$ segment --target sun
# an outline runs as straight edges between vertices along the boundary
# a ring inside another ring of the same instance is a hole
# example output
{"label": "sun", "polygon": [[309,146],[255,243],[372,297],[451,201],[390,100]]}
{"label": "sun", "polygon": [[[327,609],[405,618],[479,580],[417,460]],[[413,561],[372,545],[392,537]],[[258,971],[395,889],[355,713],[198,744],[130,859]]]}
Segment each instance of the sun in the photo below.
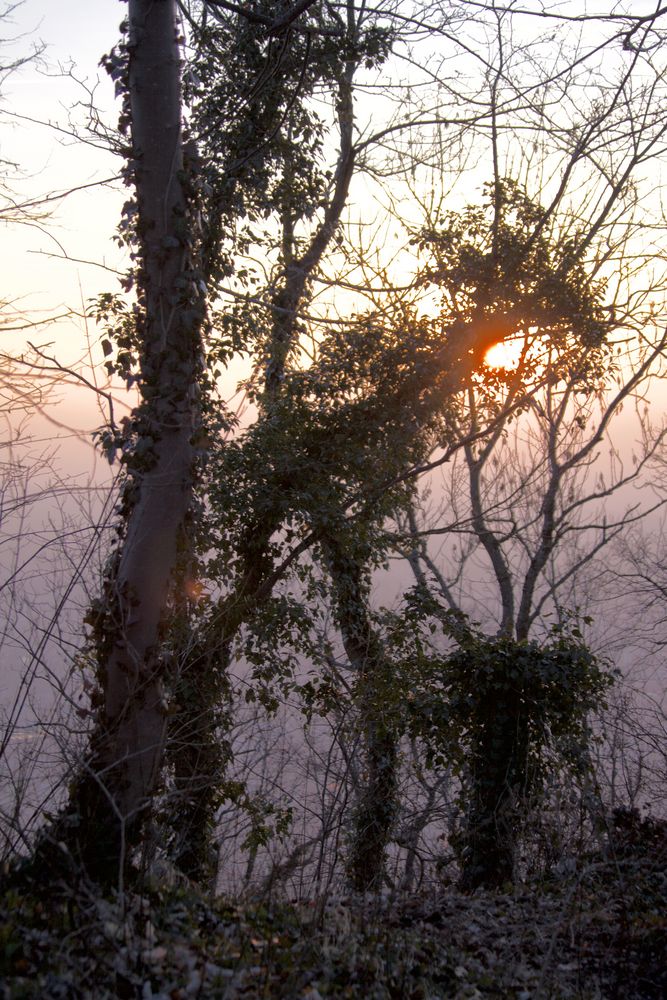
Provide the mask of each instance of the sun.
{"label": "sun", "polygon": [[484,356],[485,364],[490,368],[510,370],[516,368],[519,364],[524,346],[523,339],[510,339],[496,343],[487,350]]}

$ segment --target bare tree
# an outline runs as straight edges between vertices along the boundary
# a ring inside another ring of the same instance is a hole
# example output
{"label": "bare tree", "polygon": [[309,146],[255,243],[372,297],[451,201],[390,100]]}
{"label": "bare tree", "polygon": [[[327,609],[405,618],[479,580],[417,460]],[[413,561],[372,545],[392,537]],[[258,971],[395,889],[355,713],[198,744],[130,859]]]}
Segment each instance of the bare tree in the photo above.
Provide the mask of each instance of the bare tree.
{"label": "bare tree", "polygon": [[[545,617],[574,607],[571,600],[576,580],[582,585],[587,566],[594,565],[604,547],[663,504],[664,500],[647,495],[643,501],[622,498],[648,474],[652,457],[660,449],[664,431],[658,432],[627,469],[608,438],[610,425],[624,403],[646,390],[647,382],[665,348],[663,336],[617,390],[609,395],[588,392],[576,379],[561,385],[552,382],[527,400],[525,412],[508,428],[501,422],[481,444],[465,444],[462,460],[453,462],[445,482],[440,524],[420,528],[415,510],[409,515],[406,527],[414,543],[408,558],[417,578],[424,583],[426,574],[450,607],[482,618],[488,628],[524,641]],[[468,433],[477,431],[479,415],[475,390],[467,390]],[[429,554],[428,539],[445,543],[447,556]],[[471,581],[481,571],[485,584],[475,587]],[[611,467],[601,460],[602,448],[612,457]],[[609,504],[617,494],[620,500],[613,513]]]}

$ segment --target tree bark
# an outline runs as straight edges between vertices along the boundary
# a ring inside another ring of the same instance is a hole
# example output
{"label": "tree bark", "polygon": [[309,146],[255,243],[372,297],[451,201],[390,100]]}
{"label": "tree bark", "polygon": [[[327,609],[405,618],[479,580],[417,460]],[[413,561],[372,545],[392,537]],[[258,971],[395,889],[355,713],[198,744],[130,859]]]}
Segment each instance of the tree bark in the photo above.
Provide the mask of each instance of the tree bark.
{"label": "tree bark", "polygon": [[[514,881],[517,851],[520,804],[525,791],[527,760],[527,722],[522,708],[520,691],[499,695],[487,707],[484,718],[476,720],[475,727],[479,732],[468,790],[469,806],[465,821],[460,886],[466,892],[481,887],[496,889]],[[499,726],[495,718],[503,720]]]}
{"label": "tree bark", "polygon": [[166,734],[164,681],[168,667],[159,650],[166,606],[184,539],[183,526],[191,504],[195,457],[192,438],[199,411],[197,383],[204,309],[201,286],[197,279],[195,238],[188,217],[187,167],[184,161],[179,47],[175,0],[129,0],[128,95],[132,145],[131,174],[135,183],[139,250],[137,276],[140,310],[138,331],[142,401],[135,414],[139,445],[131,460],[120,549],[97,621],[101,704],[89,758],[73,789],[70,807],[78,812],[74,847],[92,876],[106,882],[116,879],[138,840],[158,784]]}
{"label": "tree bark", "polygon": [[366,590],[359,561],[347,553],[333,536],[327,536],[323,542],[335,595],[335,611],[347,656],[357,675],[358,702],[364,759],[364,780],[358,793],[348,863],[348,873],[352,888],[361,893],[381,889],[385,866],[386,851],[397,808],[398,739],[391,723],[392,708],[386,702],[392,679],[392,669],[381,640],[371,621]]}

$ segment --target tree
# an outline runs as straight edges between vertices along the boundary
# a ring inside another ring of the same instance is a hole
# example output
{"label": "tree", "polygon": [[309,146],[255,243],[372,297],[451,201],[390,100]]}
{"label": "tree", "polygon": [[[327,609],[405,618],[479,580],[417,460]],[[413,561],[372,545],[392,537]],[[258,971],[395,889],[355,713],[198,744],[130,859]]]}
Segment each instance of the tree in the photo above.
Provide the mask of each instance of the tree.
{"label": "tree", "polygon": [[[337,573],[338,581],[332,580],[332,598],[345,643],[362,673],[373,675],[372,662],[379,662],[379,645],[370,641],[367,610],[369,569],[381,550],[368,546],[354,553],[355,543],[349,529],[347,511],[349,501],[343,497],[336,505],[332,503],[332,486],[345,468],[349,486],[358,484],[357,500],[363,493],[371,495],[397,481],[407,483],[429,464],[423,460],[410,463],[403,452],[390,474],[381,461],[377,466],[386,472],[384,484],[378,475],[373,488],[349,473],[349,461],[330,450],[331,458],[323,462],[321,454],[321,435],[316,439],[319,450],[308,444],[295,418],[295,410],[306,428],[313,420],[308,406],[297,409],[297,400],[302,403],[298,372],[298,355],[289,356],[288,343],[295,347],[293,320],[299,311],[305,312],[309,295],[308,282],[298,283],[290,286],[299,291],[295,298],[289,296],[289,309],[273,293],[277,286],[285,295],[290,284],[286,262],[293,250],[295,216],[293,205],[274,195],[274,200],[263,204],[263,211],[278,211],[282,245],[267,233],[265,239],[272,252],[286,254],[274,272],[280,276],[271,283],[267,297],[272,315],[267,316],[261,294],[247,295],[237,313],[237,330],[267,330],[261,343],[269,345],[260,357],[270,359],[266,398],[258,400],[262,413],[272,415],[269,423],[262,418],[244,440],[240,450],[225,448],[221,468],[228,471],[217,476],[226,483],[232,477],[243,487],[236,511],[241,524],[249,509],[248,500],[257,507],[258,517],[250,520],[246,538],[230,539],[226,525],[221,531],[226,540],[218,542],[219,551],[234,558],[233,553],[242,553],[240,564],[246,570],[237,577],[238,589],[231,587],[232,599],[219,604],[212,614],[220,629],[214,641],[205,640],[204,646],[221,652],[244,621],[251,617],[258,598],[266,599],[281,572],[314,542],[319,542],[323,553],[323,566]],[[572,331],[581,351],[581,341],[586,349],[601,342],[605,334],[606,317],[594,290],[589,301],[582,300],[590,322],[583,328],[575,323],[577,282],[581,276],[591,273],[586,256],[602,232],[614,235],[617,219],[613,211],[632,207],[632,198],[624,202],[628,192],[625,183],[634,171],[655,154],[664,132],[664,124],[658,117],[647,119],[647,129],[628,157],[622,126],[628,107],[632,104],[637,114],[650,98],[650,86],[642,91],[634,106],[629,83],[648,50],[654,25],[646,23],[645,48],[632,51],[630,69],[620,72],[618,87],[609,89],[609,99],[597,108],[586,124],[582,114],[581,133],[574,148],[568,141],[560,141],[560,133],[544,110],[561,86],[559,74],[542,82],[545,102],[535,102],[531,126],[546,145],[545,136],[555,137],[550,155],[558,151],[561,173],[555,194],[545,208],[531,206],[530,199],[524,199],[523,205],[515,187],[515,200],[505,195],[499,163],[502,154],[515,134],[517,109],[524,109],[525,84],[509,75],[504,62],[497,75],[487,71],[488,101],[481,116],[473,116],[463,123],[463,133],[476,137],[478,128],[489,128],[496,172],[490,201],[496,212],[496,229],[500,225],[501,211],[507,204],[519,213],[524,212],[522,240],[514,246],[509,241],[520,230],[508,230],[503,248],[513,250],[512,264],[500,278],[492,272],[502,258],[499,241],[484,261],[489,267],[486,282],[491,297],[477,302],[477,314],[471,305],[455,320],[448,314],[442,319],[438,331],[441,337],[450,334],[452,339],[469,337],[479,353],[473,364],[481,362],[482,345],[509,332],[517,320],[516,286],[512,293],[512,280],[518,285],[522,275],[534,268],[530,295],[538,294],[538,301],[529,303],[533,320],[544,329],[547,339],[568,351]],[[558,233],[567,242],[563,253],[553,264],[548,255],[553,254],[548,238],[556,218],[562,219],[569,191],[584,175],[592,186],[588,206],[591,212],[589,224],[580,231],[581,214],[568,217],[568,229]],[[610,168],[593,152],[604,131],[613,123],[620,130],[612,151],[615,157]],[[453,362],[458,377],[452,379],[451,387],[459,389],[463,368],[456,369],[455,357],[433,352],[427,362],[440,371]],[[335,408],[330,387],[319,387],[317,367],[312,367],[303,382]],[[370,781],[370,786],[384,784],[391,790],[391,752],[385,752],[387,746],[394,745],[393,738],[380,740],[385,746],[376,759],[389,762],[381,782]],[[299,540],[280,562],[279,530],[289,524],[287,539]],[[321,522],[323,510],[336,528],[334,532],[310,530],[312,525]],[[407,401],[407,390],[400,398],[407,421],[419,422]],[[485,437],[484,420],[465,436],[483,441]],[[305,501],[299,494],[307,489],[321,503],[327,497],[320,512],[315,508],[312,498]],[[313,490],[319,472],[327,469],[328,460],[335,473],[321,476],[324,486]],[[348,377],[347,390],[354,399],[361,390],[354,379]],[[499,18],[498,45],[504,46],[505,19]],[[561,297],[555,310],[550,310],[549,297],[555,289]],[[286,169],[278,186],[284,199],[289,173]],[[351,418],[344,424],[348,435],[347,448],[352,451]],[[378,798],[377,807],[388,817],[393,810]],[[377,828],[386,842],[388,823],[382,819]],[[289,147],[288,137],[281,133],[281,158]],[[285,332],[285,321],[275,322],[275,313],[289,318],[289,332]],[[568,77],[568,85],[581,91],[583,82]],[[226,571],[219,560],[220,570],[211,569],[211,577],[224,576]],[[370,409],[367,401],[358,411],[367,421]],[[625,35],[616,31],[612,44],[619,47]],[[365,457],[377,462],[379,451],[374,447]],[[490,417],[491,426],[500,427],[499,413]],[[356,516],[355,525],[368,529],[368,522]],[[529,299],[528,291],[523,291],[519,304],[525,306]],[[386,300],[378,309],[378,315],[388,315]],[[439,109],[435,124],[449,120]],[[339,338],[349,353],[350,337],[343,336]],[[492,313],[499,305],[502,311],[501,323]],[[256,392],[262,381],[259,374],[251,386]],[[382,858],[382,847],[372,850],[373,858]],[[365,326],[366,333],[377,328],[377,320]],[[400,397],[388,393],[388,398],[396,407]],[[377,651],[373,656],[359,655],[361,649]],[[448,443],[457,437],[447,425]],[[348,417],[360,419],[350,405]],[[527,317],[520,317],[528,333],[529,325]],[[413,434],[416,460],[418,448],[417,436]],[[458,357],[463,359],[469,347],[463,347]],[[408,311],[403,307],[402,320],[406,324]],[[366,142],[357,144],[357,156],[361,147],[367,150]],[[228,497],[224,497],[222,505],[229,511]],[[377,504],[374,512],[378,517],[382,504]],[[303,225],[304,217],[297,212],[297,220]],[[378,880],[375,871],[370,877],[372,883]],[[492,287],[499,279],[502,289]],[[317,358],[321,345],[314,345]],[[585,165],[591,162],[593,166],[588,172]],[[310,204],[303,198],[298,205]],[[539,267],[545,268],[545,275],[539,273]],[[364,823],[359,826],[363,838]],[[496,233],[492,225],[487,232]],[[307,485],[300,485],[303,476]],[[367,705],[376,700],[367,698]]]}
{"label": "tree", "polygon": [[127,181],[135,185],[136,199],[125,206],[126,221],[138,240],[136,279],[138,306],[131,318],[128,335],[138,356],[141,403],[131,418],[131,440],[125,443],[128,476],[123,492],[119,543],[110,566],[103,596],[89,618],[97,646],[100,693],[91,748],[72,789],[70,803],[51,836],[61,836],[92,875],[108,882],[121,875],[157,786],[165,737],[164,689],[166,665],[160,654],[160,636],[171,582],[179,560],[185,523],[191,502],[196,454],[192,439],[199,421],[199,374],[204,301],[198,258],[192,163],[184,146],[176,3],[169,0],[159,4],[130,0],[128,12],[128,41],[107,58],[108,69],[126,95],[122,122],[130,137]]}
{"label": "tree", "polygon": [[[200,363],[205,316],[206,281],[218,279],[225,221],[234,203],[233,192],[215,190],[209,205],[209,226],[203,238],[196,222],[198,176],[195,147],[184,142],[176,4],[130,3],[128,41],[106,59],[107,68],[127,95],[121,125],[132,137],[127,179],[136,185],[136,202],[126,205],[125,228],[138,243],[137,289],[140,308],[130,315],[112,296],[100,302],[100,317],[116,318],[117,370],[139,383],[142,400],[121,441],[113,432],[102,439],[110,457],[120,445],[128,474],[122,500],[120,543],[107,578],[105,594],[88,618],[97,647],[100,704],[91,749],[60,825],[77,855],[92,874],[107,882],[127,862],[132,845],[137,844],[158,785],[166,736],[166,698],[171,682],[165,646],[165,616],[174,585],[191,586],[186,574],[194,564],[186,545],[188,516],[192,508],[198,426],[201,422]],[[299,260],[287,277],[285,294],[296,303],[276,305],[276,314],[287,311],[289,323],[309,271],[332,236],[345,189],[346,168],[342,168],[329,212],[308,260]],[[178,720],[202,772],[200,734],[213,739],[211,724],[193,723],[186,710]],[[177,678],[176,689],[182,693],[196,670],[209,665],[219,646],[209,634],[204,648],[190,652],[185,685]],[[287,32],[294,19],[312,4],[300,3],[277,19],[258,19],[267,36]],[[204,720],[217,713],[215,673],[211,671],[212,687],[202,708]],[[223,627],[222,647],[241,621],[237,608]],[[177,777],[184,785],[196,778],[185,753]],[[285,320],[279,319],[272,343],[284,340]],[[252,11],[240,11],[240,27],[253,23]],[[258,141],[261,130],[251,123],[250,141]],[[241,132],[247,142],[248,132],[241,119]],[[131,370],[136,355],[138,375]]]}
{"label": "tree", "polygon": [[[173,798],[165,810],[181,839],[174,838],[179,864],[199,878],[211,868],[208,853],[222,786],[227,668],[237,636],[267,627],[264,647],[301,639],[308,627],[290,629],[299,611],[275,586],[292,571],[317,600],[329,602],[348,656],[356,668],[355,700],[365,741],[371,819],[361,791],[357,842],[372,828],[372,857],[356,885],[379,885],[392,819],[399,726],[386,717],[380,696],[394,668],[371,609],[371,576],[390,548],[385,522],[408,511],[414,480],[464,444],[472,467],[509,413],[528,404],[529,386],[522,383],[499,405],[490,387],[466,428],[460,400],[491,343],[520,327],[529,342],[537,325],[565,367],[576,360],[587,379],[609,326],[597,282],[614,255],[618,220],[634,208],[630,178],[661,150],[666,127],[655,101],[661,73],[649,77],[658,18],[614,20],[607,43],[618,79],[611,84],[590,51],[535,77],[534,62],[507,47],[512,12],[482,9],[473,19],[468,3],[443,8],[318,4],[216,3],[185,7],[194,25],[190,124],[196,143],[183,144],[174,3],[130,5],[130,46],[109,57],[108,66],[128,95],[126,120],[133,146],[130,168],[138,199],[125,224],[138,240],[138,314],[107,298],[101,311],[116,321],[119,368],[133,380],[136,357],[143,400],[124,437],[105,435],[107,451],[122,450],[128,471],[120,543],[102,599],[90,617],[100,664],[101,706],[91,754],[73,795],[81,823],[68,842],[107,880],[139,838],[162,775]],[[441,240],[441,270],[409,282],[407,298],[386,287],[381,265],[365,288],[342,222],[356,167],[370,175],[423,177],[444,145],[475,152],[488,134],[492,181],[486,207],[471,209],[461,225],[484,233],[487,242],[468,263],[453,259],[464,241],[435,221],[428,236],[409,235],[424,251]],[[405,43],[427,27],[454,47],[456,28],[484,29],[499,55],[480,58],[481,74],[469,91],[438,70],[435,90],[407,122],[402,111],[378,129],[355,120],[354,89],[364,68],[373,75],[399,57],[415,63]],[[209,392],[218,368],[243,351],[252,353],[253,371],[245,386],[259,414],[254,425],[230,442],[234,421]],[[452,301],[435,317],[420,316],[415,305],[425,282],[465,279],[474,263],[481,279],[462,304]],[[517,161],[523,170],[537,148],[546,172],[554,168],[543,207],[509,167],[518,128],[528,138]],[[356,293],[353,315],[311,316],[319,281]],[[559,120],[558,106],[596,84],[596,91],[568,126]],[[99,865],[92,859],[92,833],[101,821],[110,834]],[[327,175],[328,128],[337,130],[335,164]],[[421,128],[431,130],[413,150],[401,145]],[[206,469],[194,476],[196,451],[206,453]],[[199,357],[205,334],[209,372],[204,375]],[[166,140],[173,156],[150,159]],[[214,315],[217,294],[234,303]],[[269,689],[276,657],[260,678]],[[316,110],[322,94],[331,99],[326,111]],[[141,88],[151,59],[151,87]],[[395,161],[381,160],[390,144]]]}
{"label": "tree", "polygon": [[[426,267],[426,279],[435,284],[458,316],[472,310],[486,310],[511,326],[517,351],[516,364],[505,370],[488,370],[482,380],[471,379],[459,400],[454,433],[462,442],[460,463],[454,459],[446,488],[445,525],[419,530],[414,509],[408,514],[404,525],[414,544],[407,554],[418,582],[424,586],[426,571],[453,611],[475,611],[469,600],[494,600],[485,594],[460,596],[466,562],[484,554],[496,590],[498,632],[525,641],[546,605],[552,611],[563,606],[565,587],[614,537],[657,506],[633,503],[614,519],[597,513],[601,502],[638,482],[661,444],[664,431],[647,440],[629,472],[601,469],[594,484],[588,475],[622,405],[639,397],[655,374],[666,343],[664,333],[637,348],[630,363],[612,354],[614,341],[623,338],[632,323],[640,332],[653,321],[649,313],[619,314],[604,302],[606,284],[589,276],[579,262],[568,259],[567,242],[554,231],[548,234],[540,207],[525,202],[522,192],[496,184],[485,206],[447,217],[440,233],[428,231],[419,238],[434,251],[434,262]],[[428,554],[427,537],[456,538],[460,553],[443,573]],[[581,538],[566,561],[553,562],[556,553],[575,532]],[[498,267],[501,272],[489,281],[486,270]],[[584,511],[594,510],[588,531]],[[543,231],[535,239],[535,221]]]}
{"label": "tree", "polygon": [[[515,880],[522,825],[529,809],[539,807],[548,781],[558,769],[578,781],[590,771],[590,753],[593,738],[588,715],[600,706],[613,678],[581,641],[581,633],[556,626],[546,642],[518,641],[505,635],[490,638],[473,630],[463,616],[445,610],[420,586],[412,596],[405,627],[396,629],[400,647],[412,632],[414,657],[405,661],[396,676],[403,674],[409,731],[424,743],[429,767],[452,768],[460,780],[459,805],[464,816],[458,829],[448,832],[461,867],[460,885],[467,891],[482,887],[498,888]],[[446,637],[455,641],[454,649],[440,656],[432,651],[433,626],[423,628],[427,621],[437,621]]]}
{"label": "tree", "polygon": [[[317,9],[305,23],[309,33],[289,32],[293,14],[314,5],[302,3],[274,22],[272,5],[260,4],[242,9],[222,4],[230,13],[217,13],[215,21],[192,22],[200,54],[195,64],[200,82],[195,91],[193,124],[206,158],[205,174],[210,188],[207,237],[204,244],[204,266],[214,285],[236,270],[242,288],[248,288],[249,270],[235,265],[234,256],[253,240],[251,226],[277,216],[279,253],[277,273],[262,302],[257,296],[239,295],[237,307],[220,316],[221,329],[212,340],[211,357],[219,363],[240,347],[255,346],[264,370],[262,391],[258,398],[261,416],[270,423],[280,417],[282,385],[287,361],[297,348],[301,302],[339,223],[353,170],[351,79],[359,58],[381,58],[382,46],[374,39],[368,44],[360,34],[353,5],[347,5],[346,20]],[[175,823],[183,847],[176,851],[179,863],[189,875],[201,876],[211,865],[210,839],[225,759],[220,736],[220,703],[225,697],[231,642],[256,606],[266,601],[282,572],[273,566],[271,538],[283,522],[285,481],[276,482],[262,509],[252,510],[257,484],[250,482],[238,508],[231,497],[218,494],[219,484],[234,476],[234,453],[221,446],[222,469],[214,467],[209,488],[220,497],[224,519],[234,510],[238,563],[227,594],[212,606],[181,672],[184,682],[176,696],[181,709],[174,721],[174,763],[176,787],[182,793]],[[316,88],[330,88],[336,95],[336,123],[341,141],[331,185],[321,165],[324,124],[308,102]],[[257,457],[260,467],[274,460],[275,443],[268,439]],[[207,572],[218,580],[228,575],[216,555]],[[228,549],[214,533],[207,543]],[[307,236],[297,236],[298,227],[311,225]],[[213,427],[220,429],[219,415],[212,414]],[[184,814],[188,833],[182,836]]]}
{"label": "tree", "polygon": [[[555,613],[561,628],[568,618],[568,597],[570,584],[583,585],[584,573],[605,546],[661,506],[664,501],[632,503],[611,518],[599,510],[601,503],[639,482],[663,444],[664,430],[654,435],[627,473],[616,451],[611,469],[599,472],[594,483],[590,472],[612,420],[626,401],[642,396],[664,351],[664,334],[642,344],[655,319],[651,311],[610,311],[602,355],[567,339],[567,329],[583,333],[604,319],[603,298],[607,288],[567,262],[568,243],[562,239],[549,250],[543,212],[537,211],[542,236],[534,238],[528,205],[506,214],[492,205],[493,225],[485,225],[484,209],[471,209],[446,219],[442,232],[427,231],[424,239],[435,243],[435,261],[427,269],[428,280],[442,284],[444,300],[458,313],[489,305],[502,318],[510,315],[521,350],[514,370],[488,374],[483,383],[471,379],[455,421],[464,457],[450,470],[442,513],[446,521],[439,527],[419,529],[414,509],[406,515],[404,526],[411,539],[404,548],[420,589],[436,591],[454,614],[473,613],[497,639],[485,638],[485,645],[465,661],[474,676],[476,659],[496,665],[492,685],[505,684],[502,665],[509,654],[514,665],[524,661],[534,631],[544,643],[550,631],[545,618]],[[467,886],[505,881],[513,872],[516,835],[507,814],[517,793],[513,739],[505,746],[491,723],[502,707],[508,733],[520,728],[520,715],[532,698],[514,676],[508,703],[496,689],[485,710],[495,709],[484,722],[469,720],[470,730],[497,744],[494,753],[486,742],[487,765],[479,748],[478,764],[467,769],[468,790],[463,880]],[[605,340],[612,334],[612,324],[639,331],[640,350],[630,373],[603,357]],[[450,552],[446,568],[428,552],[428,537],[444,541]],[[545,383],[526,395],[527,379],[537,377]],[[496,183],[490,203],[506,196]],[[548,351],[539,345],[551,326]],[[565,340],[558,336],[559,322],[564,322]],[[479,433],[495,419],[490,433]],[[517,308],[516,294],[527,295]],[[562,692],[570,681],[561,675]],[[607,390],[612,377],[619,388]],[[588,274],[596,274],[595,257]]]}

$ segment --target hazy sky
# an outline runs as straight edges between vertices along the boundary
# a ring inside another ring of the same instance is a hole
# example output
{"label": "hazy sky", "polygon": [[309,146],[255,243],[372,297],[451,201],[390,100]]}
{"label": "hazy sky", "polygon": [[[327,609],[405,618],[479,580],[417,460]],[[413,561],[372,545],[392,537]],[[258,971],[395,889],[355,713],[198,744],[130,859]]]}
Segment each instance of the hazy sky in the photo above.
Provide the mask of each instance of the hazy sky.
{"label": "hazy sky", "polygon": [[[36,198],[113,175],[118,169],[117,161],[103,150],[78,142],[68,134],[73,123],[85,139],[86,104],[93,92],[95,104],[108,122],[113,123],[117,113],[110,83],[98,65],[101,54],[115,43],[124,6],[113,0],[64,0],[55,4],[44,0],[26,0],[2,26],[2,37],[16,40],[3,51],[3,57],[28,54],[35,43],[43,42],[46,47],[41,60],[14,73],[5,81],[0,106],[0,156],[18,165],[17,173],[8,179],[12,190],[20,198]],[[123,194],[93,187],[57,203],[47,226],[3,227],[0,231],[0,252],[7,263],[1,295],[19,300],[22,308],[58,308],[59,303],[76,307],[85,298],[110,285],[113,278],[95,266],[61,261],[48,254],[118,264],[118,253],[111,242]]]}

